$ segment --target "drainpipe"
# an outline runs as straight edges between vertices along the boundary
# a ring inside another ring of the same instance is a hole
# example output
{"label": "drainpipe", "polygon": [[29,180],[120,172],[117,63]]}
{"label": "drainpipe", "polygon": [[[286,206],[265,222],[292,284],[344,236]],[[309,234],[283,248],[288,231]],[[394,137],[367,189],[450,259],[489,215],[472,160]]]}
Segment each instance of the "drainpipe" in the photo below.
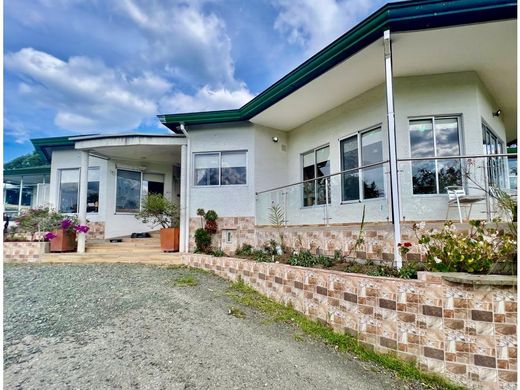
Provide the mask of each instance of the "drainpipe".
{"label": "drainpipe", "polygon": [[22,196],[23,194],[23,176],[21,176],[19,190],[18,208],[18,215],[22,214],[21,213]]}
{"label": "drainpipe", "polygon": [[392,57],[390,30],[384,30],[384,47],[385,69],[385,82],[386,90],[387,112],[389,151],[390,181],[391,193],[392,219],[394,230],[394,263],[399,270],[402,266],[402,261],[399,250],[398,244],[401,239],[400,216],[400,203],[397,158],[395,122],[394,103],[393,86]]}
{"label": "drainpipe", "polygon": [[[88,180],[89,152],[84,150],[80,151],[81,158],[80,171],[79,194],[78,219],[80,225],[86,225],[87,221],[86,217],[87,211]],[[85,253],[86,243],[86,233],[78,232],[78,238],[77,253]]]}
{"label": "drainpipe", "polygon": [[[181,181],[181,197],[184,192],[185,205],[184,216],[184,231],[183,233],[184,237],[183,242],[184,246],[183,250],[187,253],[189,252],[189,246],[190,238],[189,240],[190,211],[190,192],[191,162],[191,146],[190,137],[186,130],[184,123],[180,123],[179,129],[182,131],[187,140],[186,151],[186,156],[184,164],[186,169],[185,172],[184,188],[183,190]],[[183,165],[181,161],[181,170]]]}

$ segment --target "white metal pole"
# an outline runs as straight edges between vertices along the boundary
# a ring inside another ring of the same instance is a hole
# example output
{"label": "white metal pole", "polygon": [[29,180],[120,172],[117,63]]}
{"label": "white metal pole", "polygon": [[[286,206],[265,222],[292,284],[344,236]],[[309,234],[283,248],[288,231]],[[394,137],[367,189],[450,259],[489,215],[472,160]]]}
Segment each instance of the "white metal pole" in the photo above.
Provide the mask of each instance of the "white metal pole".
{"label": "white metal pole", "polygon": [[[81,154],[80,172],[79,193],[78,218],[80,225],[85,225],[87,222],[86,218],[87,208],[88,180],[88,175],[89,155],[88,151],[83,151],[82,149]],[[78,242],[77,253],[84,253],[86,245],[86,233],[78,232]]]}
{"label": "white metal pole", "polygon": [[22,198],[23,190],[23,176],[21,176],[19,191],[18,209],[18,215],[20,215],[21,211]]}
{"label": "white metal pole", "polygon": [[181,145],[181,166],[180,189],[180,228],[181,233],[180,236],[180,250],[184,252],[186,251],[186,242],[188,238],[186,235],[186,224],[189,223],[186,217],[186,196],[187,190],[186,192],[187,158],[187,145]]}
{"label": "white metal pole", "polygon": [[190,137],[185,127],[184,123],[180,123],[179,127],[185,136],[187,141],[186,166],[185,194],[186,202],[185,231],[184,231],[186,239],[185,240],[185,247],[184,252],[189,253],[190,233],[189,229],[190,225],[190,199],[191,165],[191,146]]}
{"label": "white metal pole", "polygon": [[402,265],[402,260],[400,254],[398,245],[401,239],[400,216],[399,187],[397,159],[396,134],[395,125],[394,100],[393,89],[392,55],[390,30],[384,30],[384,47],[385,69],[385,82],[386,90],[387,112],[389,151],[390,181],[391,193],[392,219],[394,230],[394,262],[398,270]]}

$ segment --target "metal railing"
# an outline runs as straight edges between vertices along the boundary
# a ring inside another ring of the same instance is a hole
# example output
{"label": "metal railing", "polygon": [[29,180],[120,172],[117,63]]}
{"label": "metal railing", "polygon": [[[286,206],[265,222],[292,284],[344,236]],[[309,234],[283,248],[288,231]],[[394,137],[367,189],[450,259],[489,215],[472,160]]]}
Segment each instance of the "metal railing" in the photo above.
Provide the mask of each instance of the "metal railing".
{"label": "metal railing", "polygon": [[[392,218],[392,207],[389,186],[389,161],[385,160],[380,162],[345,170],[309,180],[305,180],[262,191],[256,192],[256,213],[258,225],[270,225],[269,214],[274,204],[283,209],[285,225],[322,225],[360,223],[365,206],[365,222],[390,222]],[[469,195],[484,197],[482,203],[475,205],[474,212],[470,217],[480,219],[485,215],[485,219],[491,219],[499,213],[497,204],[491,195],[491,189],[496,186],[508,190],[508,158],[517,158],[515,153],[488,154],[403,158],[397,160],[401,209],[400,216],[401,221],[436,220],[450,219],[446,186],[451,185],[461,185]],[[449,172],[440,170],[440,164],[434,163],[435,171],[424,171],[421,178],[413,173],[414,165],[421,162],[445,162],[451,159],[457,167],[450,167]],[[414,181],[417,190],[417,179],[434,180],[435,190],[428,193],[414,193]],[[318,197],[318,191],[314,189],[314,196],[306,196],[306,187],[308,194],[312,188],[322,191]],[[364,179],[368,176],[377,177],[377,181],[368,182]],[[349,184],[346,178],[353,177]],[[352,183],[359,188],[352,188]]]}

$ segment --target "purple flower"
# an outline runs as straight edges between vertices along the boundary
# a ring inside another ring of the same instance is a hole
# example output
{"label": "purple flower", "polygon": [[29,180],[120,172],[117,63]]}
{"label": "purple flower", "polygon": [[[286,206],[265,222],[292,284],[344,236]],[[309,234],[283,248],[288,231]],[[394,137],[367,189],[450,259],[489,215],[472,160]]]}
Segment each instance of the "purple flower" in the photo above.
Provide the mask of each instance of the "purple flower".
{"label": "purple flower", "polygon": [[44,235],[44,239],[48,241],[49,241],[55,238],[56,237],[58,236],[52,232],[48,232]]}
{"label": "purple flower", "polygon": [[85,225],[77,225],[75,228],[76,231],[82,233],[87,233],[89,231],[89,227]]}
{"label": "purple flower", "polygon": [[64,219],[63,221],[62,219],[61,225],[62,229],[69,229],[72,225],[72,221],[68,219]]}

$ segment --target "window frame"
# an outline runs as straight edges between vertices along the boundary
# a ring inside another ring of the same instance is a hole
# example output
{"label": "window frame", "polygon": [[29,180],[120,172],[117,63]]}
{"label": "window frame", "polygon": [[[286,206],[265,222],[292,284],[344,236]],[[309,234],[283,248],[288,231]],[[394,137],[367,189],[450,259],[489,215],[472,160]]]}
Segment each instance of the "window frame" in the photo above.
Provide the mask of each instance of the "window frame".
{"label": "window frame", "polygon": [[[312,149],[310,149],[300,154],[300,172],[302,184],[301,208],[307,209],[315,207],[323,207],[326,205],[332,205],[332,196],[330,188],[330,178],[328,181],[329,190],[328,192],[329,198],[325,203],[321,204],[316,204],[317,194],[317,186],[315,186],[314,193],[314,200],[313,205],[305,206],[304,200],[304,196],[303,185],[312,181],[315,183],[319,179],[317,176],[317,151],[323,149],[327,147],[329,148],[329,167],[332,168],[330,150],[331,152],[330,143],[326,143]],[[314,158],[314,178],[307,181],[305,181],[303,177],[304,163],[304,156],[311,153],[312,151]],[[330,173],[328,176],[330,177]]]}
{"label": "window frame", "polygon": [[[77,183],[78,187],[77,202],[78,208],[76,212],[64,212],[61,214],[71,215],[79,213],[80,197],[81,167],[72,167],[70,168],[57,168],[58,174],[58,193],[57,191],[58,198],[58,202],[57,209],[60,210],[61,208],[61,188],[62,184],[61,179],[62,175],[62,171],[69,170],[78,170],[78,181]],[[98,203],[100,199],[101,183],[101,171],[100,166],[89,166],[87,170],[99,170],[100,174],[98,182]],[[95,215],[99,214],[100,205],[98,204],[98,211],[94,212],[87,212],[88,215]],[[89,181],[87,175],[87,196],[88,194],[88,185]]]}
{"label": "window frame", "polygon": [[[241,150],[208,151],[202,152],[192,152],[192,165],[193,169],[191,174],[193,182],[191,186],[193,188],[217,188],[224,187],[244,187],[248,186],[249,182],[249,169],[248,150],[239,149]],[[228,153],[230,154],[235,153],[243,153],[245,156],[245,161],[246,179],[245,183],[241,184],[222,184],[222,154],[226,154]],[[214,185],[208,184],[198,185],[196,179],[196,174],[195,159],[197,155],[218,155],[218,160],[219,164],[218,169],[218,179],[219,183]]]}
{"label": "window frame", "polygon": [[[457,119],[459,155],[464,156],[463,130],[462,121],[462,114],[443,114],[441,115],[411,116],[407,118],[408,120],[408,145],[410,157],[411,156],[412,147],[410,133],[410,121],[427,120],[432,120],[433,144],[433,150],[434,156],[428,159],[420,160],[423,161],[434,161],[435,167],[436,193],[426,194],[415,194],[413,188],[413,161],[410,162],[410,188],[412,196],[429,197],[448,196],[447,192],[443,193],[439,193],[439,180],[437,164],[437,144],[435,126],[435,119]],[[462,186],[466,189],[466,183],[462,174],[462,167],[463,163],[462,159],[457,159],[460,161]]]}
{"label": "window frame", "polygon": [[[484,142],[484,134],[489,135],[491,141],[491,137],[495,137],[495,151],[493,152],[487,150],[487,142],[486,145],[486,150],[484,150],[484,154],[489,155],[498,154],[502,154],[507,153],[507,146],[505,141],[500,137],[497,134],[491,126],[482,118],[481,120],[481,124],[483,140]],[[510,185],[509,180],[509,169],[507,161],[507,158],[495,157],[488,157],[498,160],[497,166],[501,172],[498,172],[498,188],[508,189]],[[491,161],[489,160],[486,163],[488,169],[487,176],[488,184],[491,185],[496,186],[496,183],[492,183],[491,179],[492,167],[489,165]],[[504,182],[502,188],[500,185],[501,175]],[[499,144],[501,151],[498,150]]]}
{"label": "window frame", "polygon": [[[377,129],[381,130],[381,134],[384,135],[382,123],[377,124],[355,132],[338,139],[339,146],[340,160],[341,184],[341,204],[347,204],[371,201],[376,201],[387,198],[387,182],[384,175],[385,173],[383,168],[384,197],[371,198],[365,199],[364,196],[362,174],[362,169],[358,169],[362,166],[362,152],[361,135]],[[358,154],[357,152],[358,161],[357,165],[358,173],[359,199],[344,200],[343,171],[343,163],[342,142],[352,137],[356,137]],[[383,158],[380,162],[382,168],[384,163],[385,140],[383,136],[381,138]]]}
{"label": "window frame", "polygon": [[[138,169],[128,168],[121,167],[121,168],[116,167],[115,181],[114,192],[114,215],[134,215],[140,212],[142,207],[143,179],[143,171]],[[139,210],[135,212],[127,212],[117,211],[117,187],[118,171],[127,171],[136,172],[140,173],[139,198]]]}

